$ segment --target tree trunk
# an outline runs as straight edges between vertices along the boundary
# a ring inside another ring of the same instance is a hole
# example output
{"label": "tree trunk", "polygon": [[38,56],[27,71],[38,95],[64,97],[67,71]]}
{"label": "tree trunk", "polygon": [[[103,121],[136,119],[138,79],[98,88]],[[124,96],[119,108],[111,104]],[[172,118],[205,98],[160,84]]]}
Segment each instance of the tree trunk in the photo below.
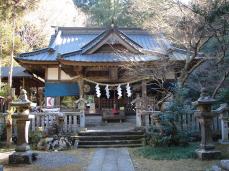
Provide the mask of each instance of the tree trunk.
{"label": "tree trunk", "polygon": [[212,99],[213,97],[214,99],[218,91],[221,87],[228,76],[229,75],[229,71],[226,71],[224,74],[224,75],[222,79],[217,86],[214,91],[212,95]]}
{"label": "tree trunk", "polygon": [[13,60],[14,56],[15,42],[15,6],[14,8],[13,17],[13,21],[12,30],[13,28],[12,33],[12,46],[10,60],[10,66],[8,80],[8,85],[11,89],[12,87],[12,83],[13,67]]}
{"label": "tree trunk", "polygon": [[3,41],[2,37],[2,33],[0,31],[0,90],[1,92],[2,80],[1,82],[2,74],[1,76],[2,71],[1,73],[2,67],[2,57],[3,59],[2,53],[3,55],[2,48],[2,41]]}

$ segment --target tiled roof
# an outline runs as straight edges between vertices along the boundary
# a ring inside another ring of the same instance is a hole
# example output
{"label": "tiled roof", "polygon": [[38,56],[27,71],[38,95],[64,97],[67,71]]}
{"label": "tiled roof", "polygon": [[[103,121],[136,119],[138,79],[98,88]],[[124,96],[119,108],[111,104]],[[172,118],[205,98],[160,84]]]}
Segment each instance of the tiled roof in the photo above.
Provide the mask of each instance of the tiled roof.
{"label": "tiled roof", "polygon": [[[26,61],[24,60],[33,61],[51,61],[56,62],[59,55],[64,56],[69,53],[82,50],[82,46],[83,47],[88,44],[98,36],[105,32],[105,29],[101,28],[79,28],[63,27],[59,27],[56,34],[52,36],[52,39],[48,48],[43,49],[33,52],[20,54],[15,60],[19,60]],[[133,28],[127,29],[129,28],[119,28],[120,32],[124,34],[129,40],[134,42],[142,47],[142,49],[149,51],[155,51],[160,52],[163,54],[167,52],[167,50],[171,48],[170,43],[161,35],[152,35],[145,31],[141,29]],[[113,59],[117,60],[118,59],[115,54],[111,55],[113,58],[105,57],[104,54],[98,53],[100,54],[94,54],[90,56],[75,55],[71,57],[66,60],[72,59],[71,60],[75,59],[80,61],[85,60],[89,62],[98,61],[100,60],[105,61],[106,58],[108,63],[114,60]],[[174,53],[174,59],[176,59],[176,55],[181,60],[187,57],[182,54],[181,56],[178,51],[177,54]],[[151,59],[143,55],[142,59],[145,58],[143,61]]]}
{"label": "tiled roof", "polygon": [[[32,77],[32,74],[28,73],[25,68],[19,66],[15,66],[14,68],[13,66],[13,77]],[[7,67],[1,67],[1,78],[5,78],[5,77],[7,78],[9,74],[9,69],[11,68]]]}
{"label": "tiled roof", "polygon": [[146,55],[140,55],[126,54],[108,53],[94,53],[96,54],[85,55],[79,54],[75,54],[69,55],[69,56],[64,58],[65,61],[69,61],[86,62],[120,62],[137,61],[135,62],[143,61],[145,62],[150,61],[154,61],[159,59],[159,57],[158,56]]}

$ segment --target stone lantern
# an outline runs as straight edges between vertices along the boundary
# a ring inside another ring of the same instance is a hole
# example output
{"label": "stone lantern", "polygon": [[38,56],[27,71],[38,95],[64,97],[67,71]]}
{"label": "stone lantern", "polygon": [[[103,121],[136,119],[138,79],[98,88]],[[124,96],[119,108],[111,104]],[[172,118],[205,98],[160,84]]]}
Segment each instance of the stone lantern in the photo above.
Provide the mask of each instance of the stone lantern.
{"label": "stone lantern", "polygon": [[216,113],[212,111],[212,109],[211,108],[215,101],[216,100],[207,95],[207,90],[204,88],[201,89],[201,94],[199,98],[196,102],[193,102],[193,105],[197,107],[198,110],[195,112],[195,116],[198,120],[200,124],[201,128],[201,139],[200,148],[196,150],[196,153],[200,159],[204,160],[207,159],[214,159],[219,157],[221,153],[220,152],[220,151],[215,150],[215,148],[212,137],[212,129],[213,119],[216,115]]}
{"label": "stone lantern", "polygon": [[131,104],[135,104],[136,114],[136,127],[141,127],[142,125],[142,113],[144,102],[144,101],[139,95],[138,93],[137,96],[131,103]]}
{"label": "stone lantern", "polygon": [[87,101],[88,100],[86,100],[81,96],[76,102],[75,100],[75,104],[78,106],[78,110],[81,112],[80,117],[80,126],[81,128],[85,128],[85,109]]}
{"label": "stone lantern", "polygon": [[29,131],[30,119],[34,118],[34,116],[29,114],[29,110],[31,106],[31,102],[28,99],[26,90],[22,89],[21,88],[20,95],[18,101],[11,102],[11,106],[14,107],[16,107],[17,111],[17,114],[15,114],[11,117],[14,119],[16,119],[17,135],[17,144],[15,150],[16,152],[9,156],[9,163],[12,164],[22,163],[31,164],[33,159],[36,159],[36,154],[31,151],[28,142],[28,135]]}

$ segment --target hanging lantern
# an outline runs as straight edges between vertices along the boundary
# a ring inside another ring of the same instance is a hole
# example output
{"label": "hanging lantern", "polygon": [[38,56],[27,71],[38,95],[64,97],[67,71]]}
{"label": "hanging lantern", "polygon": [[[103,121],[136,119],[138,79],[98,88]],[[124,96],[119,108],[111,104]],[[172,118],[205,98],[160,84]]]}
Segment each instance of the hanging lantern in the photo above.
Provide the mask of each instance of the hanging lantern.
{"label": "hanging lantern", "polygon": [[131,91],[129,84],[129,82],[126,86],[126,90],[128,98],[129,96],[130,98],[132,94]]}
{"label": "hanging lantern", "polygon": [[111,98],[110,97],[110,94],[108,85],[107,84],[105,88],[107,99]]}
{"label": "hanging lantern", "polygon": [[120,84],[119,84],[117,88],[117,93],[118,91],[117,95],[118,93],[118,98],[119,100],[122,96],[122,90]]}
{"label": "hanging lantern", "polygon": [[96,90],[96,94],[98,98],[102,95],[101,94],[99,84],[96,84],[95,88]]}

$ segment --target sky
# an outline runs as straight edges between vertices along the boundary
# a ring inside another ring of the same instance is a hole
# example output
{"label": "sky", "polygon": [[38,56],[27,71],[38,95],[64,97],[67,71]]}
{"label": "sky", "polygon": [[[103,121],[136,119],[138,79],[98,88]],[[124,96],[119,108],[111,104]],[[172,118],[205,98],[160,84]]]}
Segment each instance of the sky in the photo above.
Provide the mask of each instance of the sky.
{"label": "sky", "polygon": [[72,0],[41,0],[41,1],[37,9],[34,11],[25,16],[25,20],[26,20],[34,24],[43,25],[44,25],[44,29],[49,33],[52,32],[51,26],[76,26],[80,27],[85,25],[86,17],[82,11],[78,8],[76,8]]}
{"label": "sky", "polygon": [[188,4],[189,1],[190,3],[190,0],[179,0],[182,2]]}
{"label": "sky", "polygon": [[[25,15],[25,20],[26,20],[34,24],[41,25],[44,27],[45,33],[46,31],[49,36],[53,33],[53,28],[52,30],[51,26],[75,26],[80,27],[85,26],[85,25],[87,18],[83,12],[78,8],[74,5],[73,0],[41,0],[39,5],[37,9],[26,16]],[[187,3],[191,0],[179,0],[185,3]]]}

